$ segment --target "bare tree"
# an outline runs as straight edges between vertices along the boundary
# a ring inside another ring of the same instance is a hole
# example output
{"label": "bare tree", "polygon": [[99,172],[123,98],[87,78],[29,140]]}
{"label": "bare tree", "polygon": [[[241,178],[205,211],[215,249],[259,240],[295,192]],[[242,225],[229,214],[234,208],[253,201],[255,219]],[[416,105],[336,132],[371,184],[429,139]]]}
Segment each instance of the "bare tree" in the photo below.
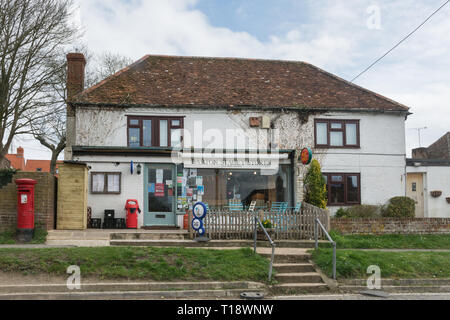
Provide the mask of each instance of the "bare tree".
{"label": "bare tree", "polygon": [[[56,173],[56,163],[60,153],[63,151],[66,145],[66,114],[67,92],[66,82],[67,76],[67,70],[66,55],[62,53],[53,64],[54,72],[54,77],[52,83],[52,90],[49,95],[45,106],[42,111],[46,116],[31,122],[32,134],[40,143],[52,152],[50,167],[50,173]],[[131,63],[131,59],[117,54],[106,53],[97,57],[88,51],[85,46],[82,45],[70,51],[80,52],[85,55],[87,62],[85,80],[86,87],[89,87],[117,72]]]}
{"label": "bare tree", "polygon": [[31,133],[31,124],[40,121],[49,115],[45,112],[55,79],[55,69],[53,64],[61,53],[61,48],[73,41],[77,34],[76,28],[72,27],[69,22],[72,4],[71,0],[0,0],[0,163],[5,156],[14,137],[18,135]]}

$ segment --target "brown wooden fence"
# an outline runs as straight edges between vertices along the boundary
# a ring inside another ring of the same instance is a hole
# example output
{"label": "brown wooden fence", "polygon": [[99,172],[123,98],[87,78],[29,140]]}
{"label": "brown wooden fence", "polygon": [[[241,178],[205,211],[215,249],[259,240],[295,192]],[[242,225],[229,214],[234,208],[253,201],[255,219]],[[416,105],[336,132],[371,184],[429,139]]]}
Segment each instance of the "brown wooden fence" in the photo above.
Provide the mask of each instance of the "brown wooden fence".
{"label": "brown wooden fence", "polygon": [[[224,239],[253,239],[254,235],[255,222],[254,218],[256,213],[260,217],[262,221],[269,220],[273,226],[271,233],[273,240],[289,240],[314,239],[314,222],[315,218],[319,218],[324,227],[329,231],[330,225],[330,216],[328,210],[324,210],[308,204],[302,204],[302,209],[298,213],[292,210],[288,210],[283,213],[270,212],[270,210],[263,210],[252,212],[244,211],[213,210],[208,212],[207,216],[203,220],[206,232],[205,236],[213,240]],[[319,227],[319,239],[323,239],[325,236]],[[191,228],[190,231],[191,238],[193,238],[195,233]]]}

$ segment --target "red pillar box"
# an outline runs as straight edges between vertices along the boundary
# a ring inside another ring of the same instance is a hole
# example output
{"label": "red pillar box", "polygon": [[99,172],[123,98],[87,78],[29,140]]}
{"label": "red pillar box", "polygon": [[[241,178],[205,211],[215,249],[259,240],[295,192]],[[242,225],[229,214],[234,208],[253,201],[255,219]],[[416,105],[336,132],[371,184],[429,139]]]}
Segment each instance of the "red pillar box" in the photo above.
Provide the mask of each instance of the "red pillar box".
{"label": "red pillar box", "polygon": [[127,215],[126,216],[126,221],[127,229],[137,229],[138,227],[138,212],[140,213],[141,211],[138,204],[138,201],[134,199],[128,199],[125,207]]}
{"label": "red pillar box", "polygon": [[35,185],[37,184],[37,181],[30,179],[18,179],[14,181],[17,185],[18,192],[17,217],[18,240],[22,242],[31,242],[34,232],[34,217],[35,213],[34,194]]}

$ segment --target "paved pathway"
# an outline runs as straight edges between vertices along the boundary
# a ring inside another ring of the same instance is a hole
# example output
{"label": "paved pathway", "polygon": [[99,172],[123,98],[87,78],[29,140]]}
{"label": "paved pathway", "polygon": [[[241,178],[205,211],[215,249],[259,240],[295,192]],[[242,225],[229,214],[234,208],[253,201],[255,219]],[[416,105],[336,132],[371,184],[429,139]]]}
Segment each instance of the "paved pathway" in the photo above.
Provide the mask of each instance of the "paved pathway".
{"label": "paved pathway", "polygon": [[291,296],[280,296],[274,297],[271,299],[280,300],[450,300],[450,293],[401,293],[399,294],[391,294],[386,298],[382,298],[357,294],[346,294],[324,295],[313,295]]}
{"label": "paved pathway", "polygon": [[15,245],[0,245],[0,249],[12,249],[10,248],[19,249],[40,249],[59,248],[69,248],[74,247],[76,246],[72,246],[64,245],[58,246],[42,244],[17,244]]}

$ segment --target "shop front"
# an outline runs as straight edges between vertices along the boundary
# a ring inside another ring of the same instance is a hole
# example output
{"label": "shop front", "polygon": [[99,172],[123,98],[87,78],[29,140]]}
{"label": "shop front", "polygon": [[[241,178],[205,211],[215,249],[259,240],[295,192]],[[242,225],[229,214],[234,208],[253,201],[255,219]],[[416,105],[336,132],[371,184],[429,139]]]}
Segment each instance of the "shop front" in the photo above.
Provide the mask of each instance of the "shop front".
{"label": "shop front", "polygon": [[177,216],[185,214],[187,208],[191,209],[196,202],[204,202],[210,210],[246,210],[254,200],[258,209],[270,209],[273,202],[286,202],[292,207],[294,203],[293,174],[294,176],[292,151],[282,153],[253,155],[248,153],[232,153],[208,155],[202,154],[201,158],[197,153],[180,153],[176,158],[172,157],[173,163],[159,164],[146,164],[144,171],[144,202],[145,207],[144,226],[177,226]]}

